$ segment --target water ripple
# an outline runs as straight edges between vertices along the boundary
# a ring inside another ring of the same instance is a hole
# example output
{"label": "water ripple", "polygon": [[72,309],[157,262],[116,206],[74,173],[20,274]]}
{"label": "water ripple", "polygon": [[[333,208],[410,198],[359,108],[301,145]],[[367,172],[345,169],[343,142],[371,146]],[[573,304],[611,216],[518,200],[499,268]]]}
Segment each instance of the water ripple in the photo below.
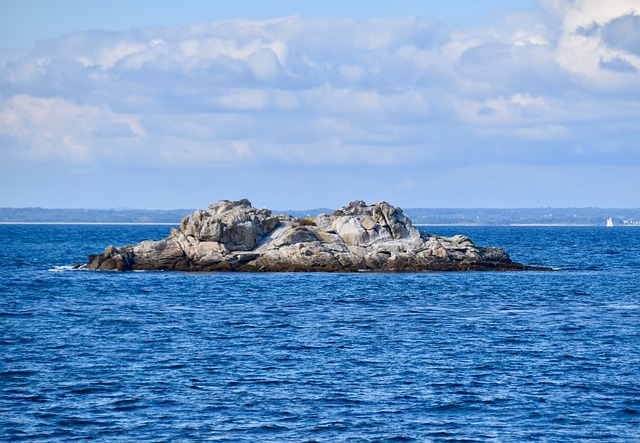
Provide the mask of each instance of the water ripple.
{"label": "water ripple", "polygon": [[[564,270],[550,273],[298,274],[255,274],[101,273],[70,271],[60,250],[94,252],[109,243],[123,244],[162,234],[157,226],[148,231],[92,227],[33,227],[20,227],[0,257],[0,387],[0,440],[46,442],[91,440],[101,442],[158,441],[282,442],[341,441],[369,442],[434,441],[636,441],[640,420],[640,288],[637,281],[640,232],[607,230],[479,228],[467,234],[479,243],[507,247],[519,260],[560,267]],[[19,263],[10,257],[19,250],[22,255]]]}

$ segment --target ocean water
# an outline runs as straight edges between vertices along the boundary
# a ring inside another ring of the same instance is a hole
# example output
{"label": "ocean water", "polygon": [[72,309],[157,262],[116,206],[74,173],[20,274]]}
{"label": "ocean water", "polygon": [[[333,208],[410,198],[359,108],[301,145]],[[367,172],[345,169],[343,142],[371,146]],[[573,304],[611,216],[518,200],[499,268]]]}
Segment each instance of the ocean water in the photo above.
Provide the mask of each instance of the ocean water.
{"label": "ocean water", "polygon": [[530,227],[428,227],[440,235],[467,234],[479,245],[504,247],[516,261],[558,268],[553,272],[290,274],[195,274],[160,272],[115,273],[68,270],[65,266],[85,261],[88,254],[102,251],[104,247],[166,237],[168,226],[0,225],[0,441],[59,442],[89,441],[100,442],[485,442],[640,441],[640,228]]}

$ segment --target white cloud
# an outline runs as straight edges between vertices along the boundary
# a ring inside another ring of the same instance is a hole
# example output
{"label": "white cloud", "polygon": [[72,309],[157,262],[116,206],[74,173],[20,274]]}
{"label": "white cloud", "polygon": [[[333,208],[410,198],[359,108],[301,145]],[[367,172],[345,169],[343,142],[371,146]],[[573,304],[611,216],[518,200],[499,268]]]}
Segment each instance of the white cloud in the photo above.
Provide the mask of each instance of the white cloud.
{"label": "white cloud", "polygon": [[498,135],[507,137],[544,140],[559,140],[568,135],[562,124],[556,123],[560,113],[555,110],[544,97],[531,95],[527,93],[517,93],[508,97],[500,96],[480,101],[462,101],[457,104],[457,110],[462,120],[466,121],[476,128],[477,134],[487,137]]}
{"label": "white cloud", "polygon": [[0,111],[0,131],[18,141],[20,147],[15,156],[32,160],[46,160],[54,158],[68,159],[73,162],[89,162],[95,160],[92,147],[100,137],[108,138],[112,141],[123,138],[144,138],[144,130],[135,117],[112,113],[107,109],[92,105],[83,106],[58,98],[41,98],[24,95],[16,95],[3,102]]}
{"label": "white cloud", "polygon": [[[40,161],[55,159],[77,163],[123,162],[181,168],[291,165],[400,165],[430,168],[438,160],[527,162],[535,153],[532,143],[543,143],[548,153],[568,142],[581,146],[581,161],[598,161],[604,139],[616,139],[616,150],[639,162],[636,142],[640,129],[632,123],[640,118],[640,47],[634,25],[640,12],[637,1],[544,0],[536,11],[502,12],[474,25],[453,30],[428,19],[413,18],[356,22],[332,18],[306,19],[295,17],[261,21],[231,20],[180,28],[151,27],[122,32],[81,32],[39,44],[31,53],[7,63],[0,73],[0,133],[8,142],[4,156]],[[569,150],[546,156],[557,163],[572,161]],[[496,146],[515,145],[504,156]]]}
{"label": "white cloud", "polygon": [[[590,84],[606,90],[618,90],[624,88],[632,88],[637,94],[640,90],[638,75],[640,68],[640,29],[634,25],[640,23],[640,4],[635,0],[612,0],[605,2],[590,0],[576,0],[565,6],[562,24],[563,33],[557,45],[557,61],[564,69],[577,75]],[[639,52],[635,52],[635,47]]]}
{"label": "white cloud", "polygon": [[217,101],[222,108],[230,110],[251,110],[256,111],[266,109],[270,104],[269,91],[265,90],[237,89],[239,90],[232,90],[219,97]]}

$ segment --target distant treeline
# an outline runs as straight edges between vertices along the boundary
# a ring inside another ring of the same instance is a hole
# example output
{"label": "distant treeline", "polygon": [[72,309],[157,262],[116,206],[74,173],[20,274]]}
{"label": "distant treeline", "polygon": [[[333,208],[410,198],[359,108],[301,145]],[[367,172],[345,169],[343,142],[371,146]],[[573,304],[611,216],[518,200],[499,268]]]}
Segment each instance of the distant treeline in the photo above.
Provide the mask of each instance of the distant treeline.
{"label": "distant treeline", "polygon": [[[466,225],[560,224],[575,225],[604,225],[610,217],[615,225],[629,225],[640,224],[640,209],[565,208],[476,209],[426,208],[407,208],[403,211],[416,224],[445,225],[449,224]],[[0,208],[0,222],[48,223],[179,223],[183,217],[192,213],[194,209],[156,210],[126,209],[57,209],[35,208]],[[285,213],[300,217],[314,216],[323,212],[332,213],[333,209],[323,208],[306,210],[272,211],[276,213]]]}
{"label": "distant treeline", "polygon": [[121,209],[50,209],[34,207],[30,208],[0,208],[0,222],[47,223],[150,223],[180,223],[183,217],[193,212],[193,209],[159,210]]}
{"label": "distant treeline", "polygon": [[551,225],[556,224],[579,225],[606,225],[608,218],[612,219],[614,225],[633,224],[640,224],[640,209],[590,208],[529,208],[507,209],[466,208],[462,209],[435,208],[410,208],[403,211],[409,216],[414,224],[500,225],[535,224]]}

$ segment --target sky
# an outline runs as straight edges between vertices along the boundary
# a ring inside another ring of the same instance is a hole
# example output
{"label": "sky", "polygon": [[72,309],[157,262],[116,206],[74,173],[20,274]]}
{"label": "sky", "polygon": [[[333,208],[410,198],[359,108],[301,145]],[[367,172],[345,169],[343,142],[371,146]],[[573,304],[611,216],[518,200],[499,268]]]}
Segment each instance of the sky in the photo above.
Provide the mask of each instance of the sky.
{"label": "sky", "polygon": [[0,0],[0,207],[200,209],[218,200],[247,198],[257,207],[284,209],[337,208],[353,200],[386,201],[402,207],[640,207],[640,0],[542,0],[434,1],[400,0],[396,2],[258,0],[176,2]]}

